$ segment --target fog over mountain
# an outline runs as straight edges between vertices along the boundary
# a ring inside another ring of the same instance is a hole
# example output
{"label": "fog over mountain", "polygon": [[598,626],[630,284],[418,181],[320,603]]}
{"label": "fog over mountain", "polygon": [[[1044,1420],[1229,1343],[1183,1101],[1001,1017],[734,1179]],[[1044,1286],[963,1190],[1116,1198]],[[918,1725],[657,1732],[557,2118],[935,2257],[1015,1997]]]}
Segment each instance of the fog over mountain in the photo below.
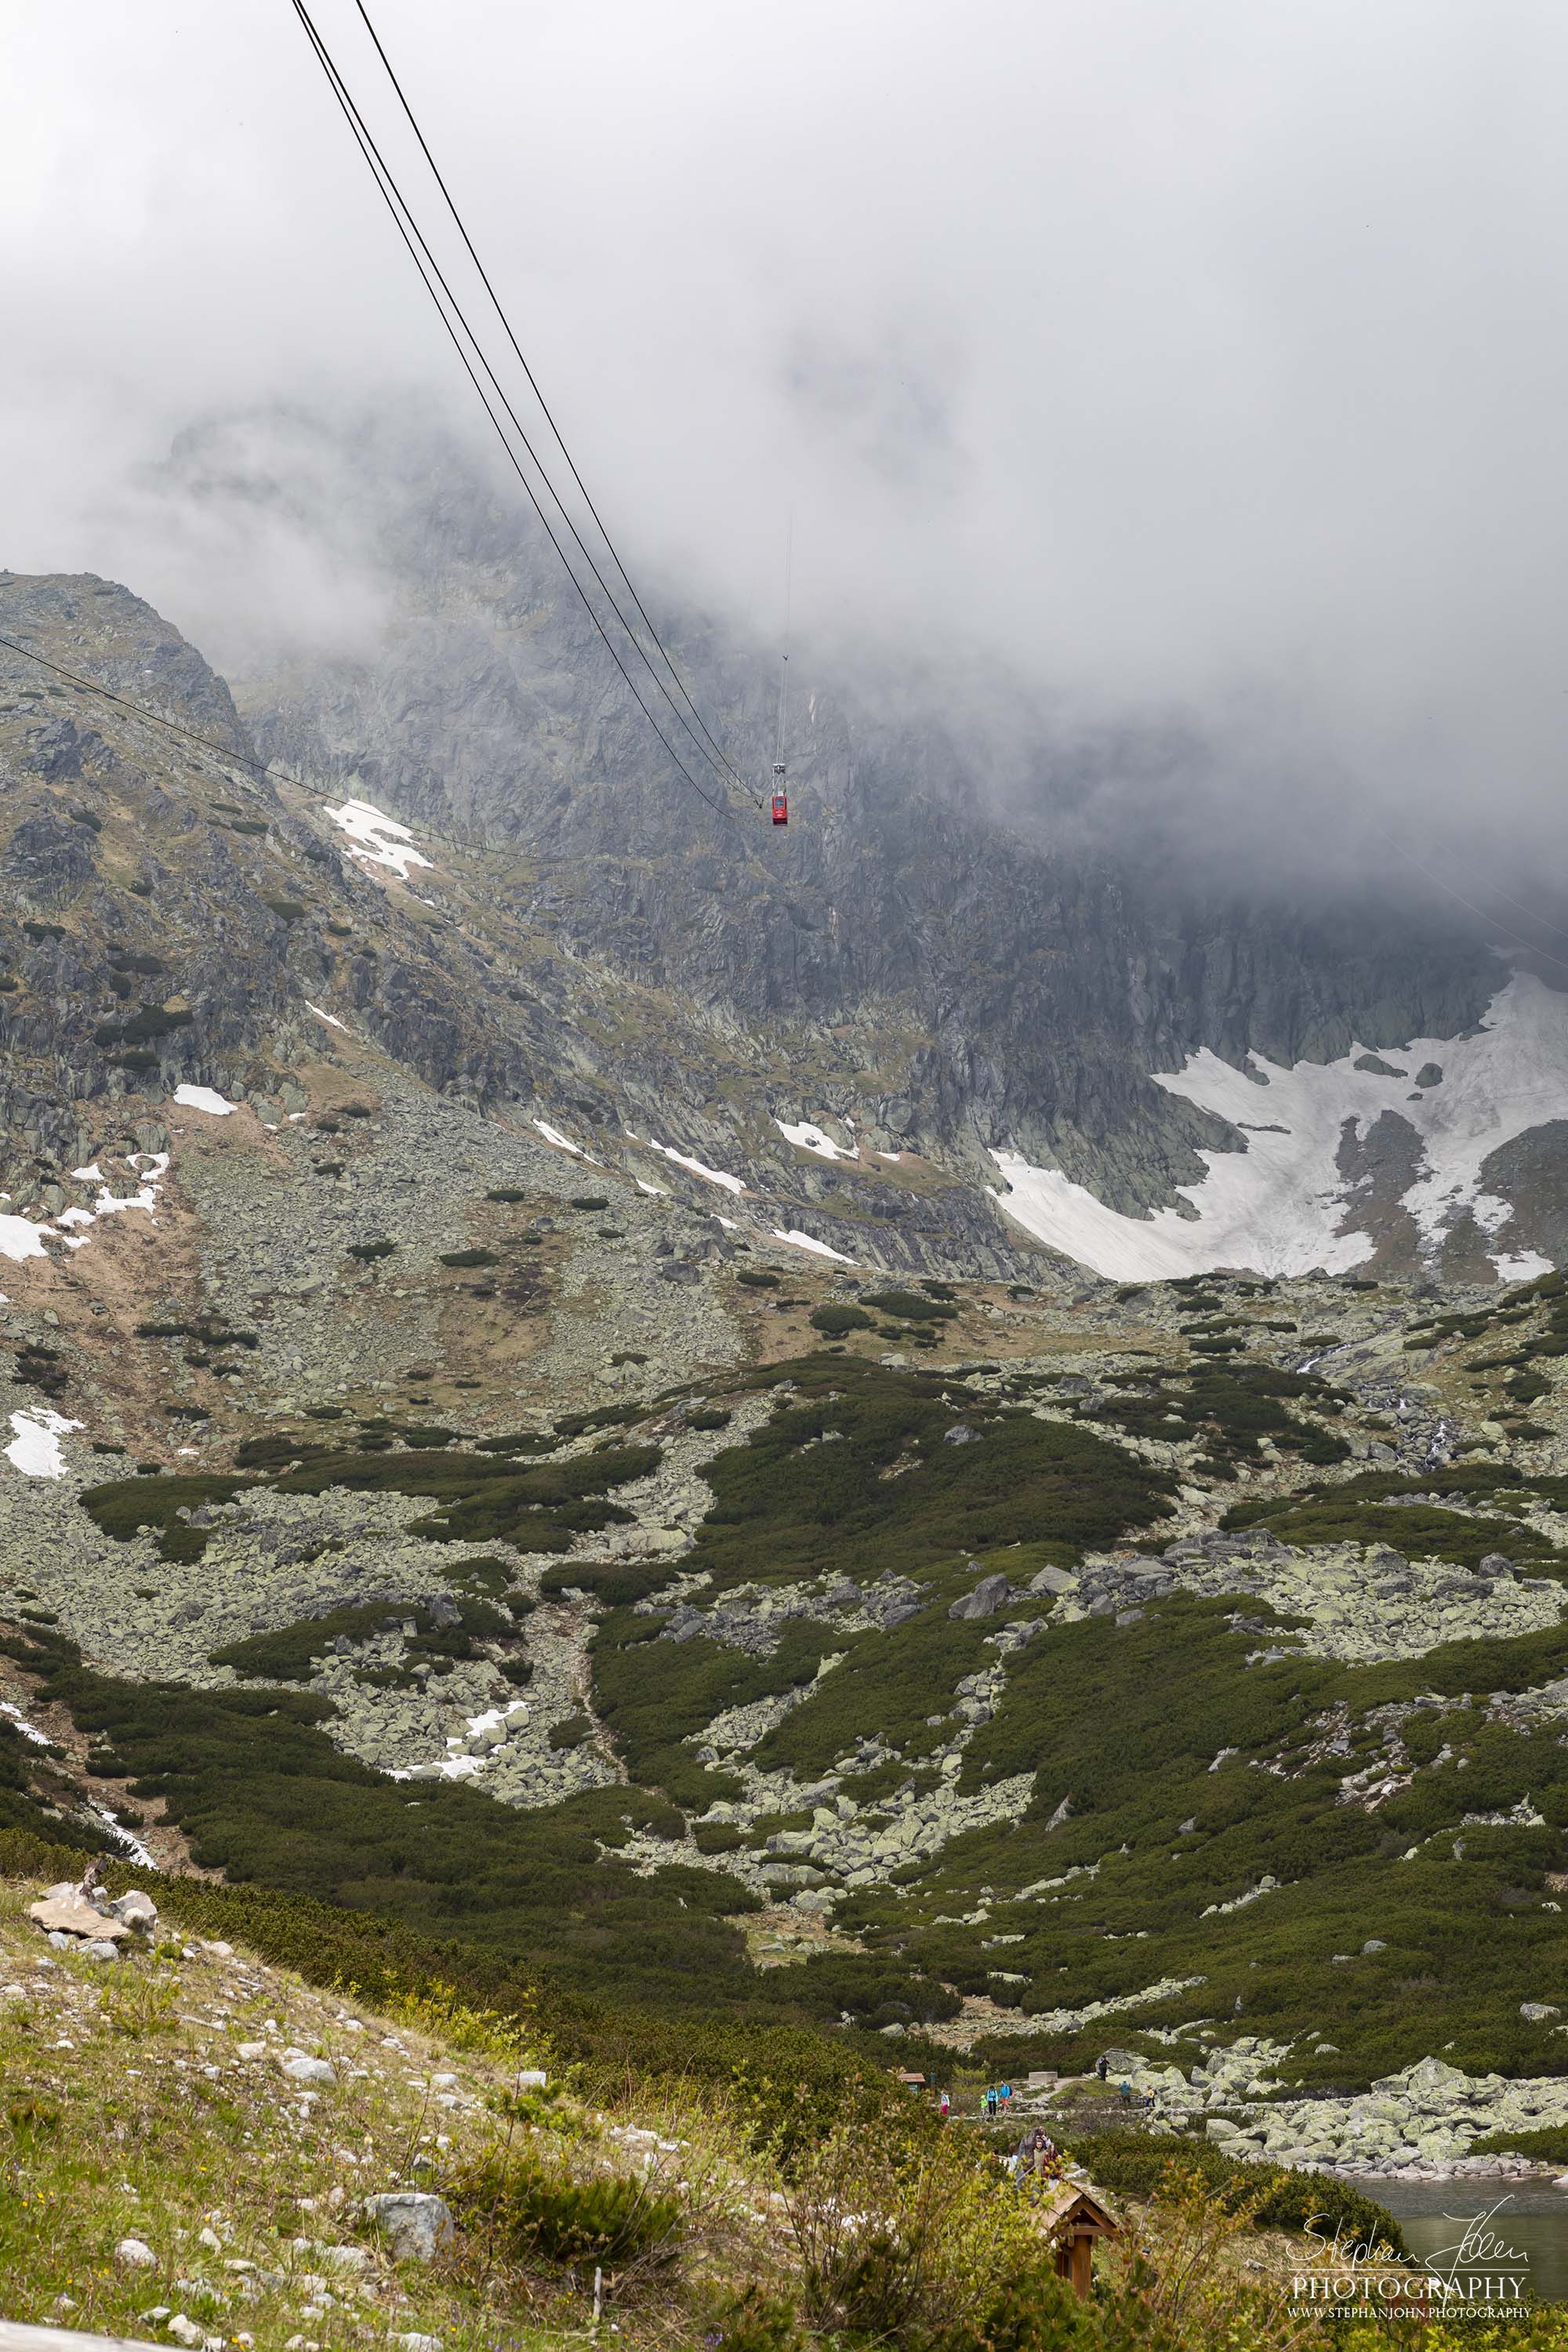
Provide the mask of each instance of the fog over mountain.
{"label": "fog over mountain", "polygon": [[[377,18],[597,497],[646,577],[743,643],[777,644],[788,514],[794,510],[795,636],[869,679],[984,722],[1002,780],[1028,786],[1017,742],[1087,747],[1100,821],[1291,867],[1307,856],[1377,862],[1429,893],[1379,829],[1506,922],[1500,888],[1551,917],[1533,876],[1560,863],[1564,712],[1555,623],[1563,535],[1556,448],[1565,352],[1557,233],[1568,170],[1551,110],[1568,44],[1561,13],[1532,4],[1485,21],[1449,0],[1281,18],[1238,5],[1055,8],[904,6],[529,10],[388,1]],[[198,16],[89,1],[68,46],[51,9],[23,0],[2,30],[6,319],[26,362],[0,391],[10,563],[130,579],[231,671],[289,648],[351,649],[374,636],[387,585],[340,516],[347,485],[297,477],[271,506],[202,499],[148,475],[191,423],[297,403],[336,417],[409,397],[458,419],[468,396],[289,12],[247,4]],[[411,159],[349,0],[330,0],[320,20],[401,168]]]}

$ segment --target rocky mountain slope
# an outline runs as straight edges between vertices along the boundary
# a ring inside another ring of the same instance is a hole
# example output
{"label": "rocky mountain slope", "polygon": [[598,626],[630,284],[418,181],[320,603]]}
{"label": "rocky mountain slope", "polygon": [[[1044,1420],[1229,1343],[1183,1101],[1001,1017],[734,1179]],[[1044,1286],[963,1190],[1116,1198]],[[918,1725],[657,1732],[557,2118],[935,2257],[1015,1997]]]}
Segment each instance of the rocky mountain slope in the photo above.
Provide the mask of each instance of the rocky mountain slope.
{"label": "rocky mountain slope", "polygon": [[[1552,1250],[1556,992],[1466,949],[1391,949],[1383,981],[1324,955],[1320,1060],[1285,1025],[1226,1030],[1189,957],[1142,1015],[1146,907],[933,803],[894,859],[874,792],[825,769],[787,842],[731,853],[643,814],[619,844],[592,777],[512,829],[443,831],[404,782],[290,738],[296,782],[260,770],[227,690],[156,614],[109,583],[0,581],[0,632],[225,747],[211,752],[0,648],[5,1339],[13,1386],[0,1454],[4,1819],[313,1895],[505,1950],[560,1986],[961,2053],[971,2065],[1081,2066],[1114,2034],[1130,2064],[1202,2074],[1201,2114],[1321,2162],[1443,2165],[1514,2110],[1486,2090],[1373,2150],[1356,2098],[1431,2057],[1482,2084],[1562,2072],[1552,1978],[1568,1867],[1565,1315]],[[1083,1126],[1111,1119],[1094,1167],[1030,1163],[1070,1063]],[[1173,1172],[1201,1139],[1195,1214],[1133,1215],[1153,1154]],[[920,866],[926,913],[909,925],[857,917]],[[1084,1270],[1108,1234],[1153,1254],[1119,1286]],[[1219,1255],[1283,1269],[1216,1274],[1178,1254],[1211,1221]],[[1304,2095],[1334,2091],[1348,2123],[1305,2137]],[[816,980],[770,960],[785,925],[810,943]],[[996,979],[1050,914],[1023,994]],[[1333,1251],[1349,1204],[1372,1249]],[[1283,940],[1233,969],[1291,970]],[[992,987],[1013,1010],[973,1042]]]}

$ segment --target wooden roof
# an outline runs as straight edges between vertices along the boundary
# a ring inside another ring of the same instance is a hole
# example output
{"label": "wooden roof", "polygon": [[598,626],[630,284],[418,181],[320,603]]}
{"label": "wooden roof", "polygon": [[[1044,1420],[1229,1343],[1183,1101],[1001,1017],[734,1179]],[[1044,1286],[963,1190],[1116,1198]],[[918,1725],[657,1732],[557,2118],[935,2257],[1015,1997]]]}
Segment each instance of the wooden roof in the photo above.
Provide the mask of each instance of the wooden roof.
{"label": "wooden roof", "polygon": [[1050,2186],[1034,2209],[1046,2228],[1052,2232],[1069,2226],[1083,2226],[1099,2233],[1117,2234],[1121,2224],[1100,2191],[1065,2179]]}

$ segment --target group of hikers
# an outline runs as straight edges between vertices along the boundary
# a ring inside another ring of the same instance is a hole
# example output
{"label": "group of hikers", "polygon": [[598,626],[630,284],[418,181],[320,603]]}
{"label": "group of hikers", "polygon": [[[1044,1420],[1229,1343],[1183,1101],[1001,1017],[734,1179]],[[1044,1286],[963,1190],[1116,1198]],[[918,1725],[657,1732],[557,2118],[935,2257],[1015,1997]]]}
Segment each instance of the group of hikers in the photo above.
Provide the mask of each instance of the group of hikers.
{"label": "group of hikers", "polygon": [[[1026,2132],[1007,2165],[1014,2179],[1021,2183],[1026,2178],[1054,2179],[1061,2177],[1062,2158],[1055,2143],[1041,2126],[1037,2125]],[[982,2095],[981,2110],[986,2121],[995,2122],[1012,2098],[1012,2085],[988,2085]],[[1117,2087],[1121,2105],[1152,2109],[1152,2098],[1134,2092],[1128,2081],[1122,2080]],[[942,2122],[948,2122],[952,2112],[950,2094],[944,2089],[938,2094],[937,2105]],[[1107,2084],[1110,2072],[1109,2056],[1101,2054],[1093,2070],[1101,2084]]]}
{"label": "group of hikers", "polygon": [[1021,2189],[1033,2182],[1053,2180],[1062,2178],[1063,2158],[1056,2143],[1040,2125],[1037,2125],[1024,2134],[1008,2165],[1015,2184]]}

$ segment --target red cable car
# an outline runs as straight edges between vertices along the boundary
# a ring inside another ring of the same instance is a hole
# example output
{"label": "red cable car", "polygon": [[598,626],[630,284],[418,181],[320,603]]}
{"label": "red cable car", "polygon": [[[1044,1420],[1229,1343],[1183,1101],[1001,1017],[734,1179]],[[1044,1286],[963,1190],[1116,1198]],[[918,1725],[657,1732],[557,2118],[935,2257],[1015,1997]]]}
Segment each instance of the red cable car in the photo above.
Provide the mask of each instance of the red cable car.
{"label": "red cable car", "polygon": [[774,788],[772,794],[771,804],[772,822],[776,826],[788,825],[788,806],[784,781],[785,770],[784,762],[775,762],[773,766]]}

